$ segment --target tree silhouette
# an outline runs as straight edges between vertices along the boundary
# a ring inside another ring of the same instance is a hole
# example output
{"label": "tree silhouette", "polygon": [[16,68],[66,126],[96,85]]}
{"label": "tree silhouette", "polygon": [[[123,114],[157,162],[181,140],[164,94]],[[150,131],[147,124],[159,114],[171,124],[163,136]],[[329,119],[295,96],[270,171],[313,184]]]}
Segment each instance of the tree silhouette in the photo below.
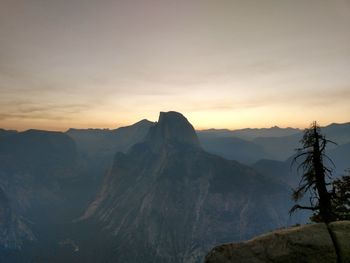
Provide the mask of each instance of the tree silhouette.
{"label": "tree silhouette", "polygon": [[350,171],[348,171],[349,175],[345,176],[344,175],[341,179],[337,179],[333,181],[332,186],[333,184],[332,199],[332,208],[337,217],[337,220],[350,220]]}
{"label": "tree silhouette", "polygon": [[301,141],[302,147],[298,149],[298,152],[294,159],[292,165],[299,159],[302,158],[302,162],[298,167],[298,171],[302,170],[303,172],[298,188],[293,191],[293,197],[294,201],[300,200],[306,192],[310,192],[310,206],[304,206],[297,204],[289,211],[292,213],[298,209],[306,209],[314,211],[314,215],[310,220],[318,222],[330,222],[336,220],[336,216],[332,210],[332,192],[328,191],[327,187],[330,183],[327,182],[331,176],[332,170],[324,164],[324,160],[327,159],[333,164],[329,157],[325,153],[327,143],[332,142],[328,140],[322,135],[319,127],[316,122],[313,122],[310,128],[306,129]]}

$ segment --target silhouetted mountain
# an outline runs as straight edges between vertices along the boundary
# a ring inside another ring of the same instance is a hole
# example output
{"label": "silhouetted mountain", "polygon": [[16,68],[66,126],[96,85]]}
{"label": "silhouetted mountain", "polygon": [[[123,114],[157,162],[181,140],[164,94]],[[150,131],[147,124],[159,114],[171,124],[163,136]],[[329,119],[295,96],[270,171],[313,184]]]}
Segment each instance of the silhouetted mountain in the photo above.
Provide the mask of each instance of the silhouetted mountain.
{"label": "silhouetted mountain", "polygon": [[200,147],[193,127],[181,114],[174,112],[160,113],[159,122],[149,129],[145,142],[134,145],[127,154],[116,153],[111,171],[106,176],[99,193],[82,218],[90,222],[97,221],[111,237],[113,244],[113,253],[108,252],[112,261],[121,262],[201,262],[204,254],[212,245],[234,239],[240,240],[279,226],[286,224],[288,216],[286,203],[288,191],[284,186],[235,161],[229,161],[203,151]]}
{"label": "silhouetted mountain", "polygon": [[1,129],[0,127],[0,137],[7,136],[7,135],[17,133],[17,131],[13,130],[9,130]]}
{"label": "silhouetted mountain", "polygon": [[293,185],[295,181],[296,180],[292,180],[292,176],[293,172],[296,172],[290,166],[290,162],[288,161],[283,161],[285,162],[279,161],[266,159],[262,159],[252,165],[253,168],[260,173],[273,178],[276,180],[284,182],[293,187],[295,187],[295,185]]}
{"label": "silhouetted mountain", "polygon": [[176,112],[161,112],[159,118],[157,125],[153,126],[148,133],[146,138],[146,142],[150,142],[154,145],[152,146],[157,148],[167,144],[180,145],[188,145],[192,146],[199,147],[199,142],[196,134],[192,125],[180,113]]}
{"label": "silhouetted mountain", "polygon": [[300,133],[301,131],[300,129],[290,128],[280,128],[277,126],[273,126],[275,127],[267,128],[248,128],[235,130],[221,129],[213,129],[203,130],[197,131],[198,134],[203,136],[218,137],[235,137],[246,140],[252,140],[259,137],[282,137]]}
{"label": "silhouetted mountain", "polygon": [[[268,160],[260,160],[251,166],[255,169],[255,170],[267,176],[275,179],[287,184],[291,187],[296,188],[300,180],[302,173],[302,168],[298,173],[298,166],[302,163],[302,158],[300,158],[294,162],[293,161],[295,154],[294,154],[288,158],[284,161]],[[326,157],[324,160],[325,165],[332,170],[332,178],[340,177],[346,174],[346,170],[350,169],[350,143],[347,143],[326,151],[327,156],[331,157],[332,163]]]}
{"label": "silhouetted mountain", "polygon": [[[50,132],[35,130],[30,130],[23,132],[9,134],[0,138],[0,183],[3,191],[1,200],[8,200],[8,205],[3,206],[5,219],[4,223],[10,230],[4,232],[2,239],[14,240],[16,245],[9,246],[15,248],[21,245],[23,241],[31,239],[31,230],[38,240],[48,235],[44,230],[49,225],[57,225],[65,216],[70,217],[69,212],[71,207],[76,208],[75,204],[80,201],[83,192],[81,191],[78,196],[71,199],[73,192],[69,190],[75,186],[75,182],[78,178],[77,169],[77,153],[75,144],[73,140],[63,133],[57,132]],[[25,224],[28,220],[31,224]],[[4,247],[8,245],[3,242]],[[76,211],[76,216],[80,212]]]}
{"label": "silhouetted mountain", "polygon": [[132,125],[112,130],[106,129],[69,129],[66,134],[73,138],[77,145],[79,153],[86,166],[89,166],[89,170],[94,173],[97,181],[102,177],[112,164],[114,154],[117,152],[126,152],[130,147],[136,143],[143,141],[149,129],[154,123],[147,120],[142,120]]}
{"label": "silhouetted mountain", "polygon": [[[215,131],[217,130],[198,131],[199,138],[204,148],[210,152],[231,159],[236,159],[248,164],[251,164],[259,159],[271,159],[280,161],[284,161],[294,154],[296,149],[299,147],[299,143],[302,138],[303,134],[299,129],[288,129],[272,128],[270,129],[261,129],[261,133],[259,129],[247,129],[239,130],[239,132],[226,130]],[[350,123],[345,123],[343,124],[332,124],[322,128],[322,132],[327,138],[336,142],[340,145],[350,142]],[[243,138],[247,138],[252,141],[237,141],[238,137]],[[329,150],[336,148],[336,146],[329,144]],[[224,142],[231,143],[232,147],[228,147]],[[290,133],[292,135],[284,136],[281,135]],[[244,144],[245,148],[240,146]],[[277,135],[279,136],[273,136],[273,134]]]}
{"label": "silhouetted mountain", "polygon": [[340,145],[342,144],[349,143],[350,141],[350,123],[346,123],[340,124],[335,123],[331,124],[322,128],[322,132],[328,139],[332,140],[338,144]]}
{"label": "silhouetted mountain", "polygon": [[154,123],[147,120],[142,120],[132,125],[119,128],[114,130],[104,129],[70,129],[66,132],[69,136],[73,138],[77,145],[79,150],[88,154],[94,155],[95,154],[104,154],[109,153],[113,154],[118,151],[124,152],[128,150],[132,145],[143,140],[149,129]]}
{"label": "silhouetted mountain", "polygon": [[350,168],[350,143],[345,143],[347,144],[340,145],[334,149],[328,151],[328,154],[334,163],[335,167],[332,169],[335,169],[336,176],[340,176],[345,174],[345,170],[349,170]]}
{"label": "silhouetted mountain", "polygon": [[264,158],[271,159],[282,161],[286,160],[288,158],[295,153],[296,149],[299,147],[300,143],[299,143],[302,138],[302,133],[297,133],[299,134],[296,134],[284,137],[259,137],[254,139],[253,142],[262,147],[269,154]]}
{"label": "silhouetted mountain", "polygon": [[60,176],[69,171],[76,162],[76,150],[74,142],[65,134],[58,132],[52,132],[36,130],[29,130],[24,132],[11,134],[0,138],[0,157],[3,161],[0,165],[1,171],[21,171],[25,170],[26,173],[32,173],[38,179],[42,179],[48,177],[52,178],[56,174],[60,173]]}
{"label": "silhouetted mountain", "polygon": [[262,146],[249,141],[248,141],[234,137],[213,137],[204,135],[200,132],[198,136],[204,150],[210,153],[216,154],[230,160],[236,160],[245,164],[250,164],[255,162],[263,158],[267,158],[269,155]]}
{"label": "silhouetted mountain", "polygon": [[224,130],[209,130],[197,132],[200,140],[203,146],[207,151],[232,160],[238,160],[247,164],[252,164],[260,159],[273,159],[282,161],[285,160],[293,154],[302,136],[300,129],[272,127],[273,128],[253,129],[243,129],[234,131]]}
{"label": "silhouetted mountain", "polygon": [[241,139],[237,137],[229,137],[225,135],[221,137],[219,134],[211,135],[199,133],[199,139],[205,150],[211,153],[217,154],[225,158],[233,160],[238,160],[247,164],[251,164],[261,159],[273,159],[281,161],[285,160],[293,154],[295,153],[295,149],[298,147],[300,139],[302,138],[302,133],[297,133],[289,136],[281,137],[259,137],[255,138],[250,141]]}

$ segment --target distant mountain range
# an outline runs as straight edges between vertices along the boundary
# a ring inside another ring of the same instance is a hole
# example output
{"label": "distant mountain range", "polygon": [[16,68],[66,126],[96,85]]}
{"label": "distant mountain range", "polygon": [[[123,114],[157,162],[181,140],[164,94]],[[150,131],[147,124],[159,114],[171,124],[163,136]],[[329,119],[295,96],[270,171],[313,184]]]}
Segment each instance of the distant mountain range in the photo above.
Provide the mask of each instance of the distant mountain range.
{"label": "distant mountain range", "polygon": [[143,140],[147,133],[149,128],[155,123],[146,120],[142,120],[132,125],[119,128],[114,130],[104,129],[69,129],[66,134],[73,138],[77,145],[78,150],[91,156],[96,157],[96,155],[100,155],[105,156],[109,154],[113,154],[117,151],[125,152],[134,144]]}
{"label": "distant mountain range", "polygon": [[302,130],[295,128],[281,128],[276,126],[269,128],[249,128],[233,130],[225,129],[210,129],[197,131],[198,134],[202,136],[217,137],[234,137],[250,141],[260,137],[283,137],[296,134],[302,132]]}
{"label": "distant mountain range", "polygon": [[[185,117],[175,112],[161,113],[158,122],[143,120],[133,125],[112,130],[104,129],[71,129],[64,133],[34,130],[19,132],[0,129],[0,262],[108,262],[112,259],[118,262],[202,262],[205,251],[218,243],[243,240],[271,229],[307,220],[307,213],[289,219],[288,211],[291,206],[290,189],[298,182],[298,174],[289,166],[303,131],[291,128],[284,129],[273,127],[269,129],[217,130],[195,131]],[[350,123],[326,125],[322,130],[328,138],[339,143],[335,146],[330,146],[328,153],[337,166],[336,174],[340,175],[350,164]]]}
{"label": "distant mountain range", "polygon": [[[197,131],[198,135],[202,145],[205,150],[212,153],[217,154],[225,158],[237,160],[243,163],[251,165],[262,159],[268,159],[281,161],[285,161],[295,154],[297,148],[299,148],[303,133],[299,130],[290,128],[282,129],[277,127],[273,127],[269,129],[245,129],[237,131],[217,130]],[[322,132],[328,139],[337,143],[337,145],[328,144],[329,152],[340,161],[335,160],[339,167],[338,172],[343,172],[343,168],[349,166],[350,157],[343,157],[342,160],[338,159],[339,155],[343,156],[346,147],[341,146],[350,143],[350,123],[332,124],[322,128]],[[343,153],[337,154],[337,147]]]}

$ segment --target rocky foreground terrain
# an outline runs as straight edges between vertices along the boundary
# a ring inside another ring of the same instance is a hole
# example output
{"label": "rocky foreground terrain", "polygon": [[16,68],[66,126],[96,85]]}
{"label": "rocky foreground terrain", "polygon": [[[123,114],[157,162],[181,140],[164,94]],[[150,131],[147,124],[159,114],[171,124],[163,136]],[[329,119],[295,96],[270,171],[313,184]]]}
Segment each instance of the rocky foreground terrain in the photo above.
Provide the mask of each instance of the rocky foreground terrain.
{"label": "rocky foreground terrain", "polygon": [[[271,233],[257,237],[251,240],[244,242],[220,245],[211,250],[205,258],[205,263],[290,263],[301,262],[314,263],[331,263],[339,262],[343,263],[350,262],[350,221],[335,222],[330,224],[328,230],[326,225],[322,223],[312,224],[275,231]],[[338,246],[339,261],[337,261],[337,255],[334,243]],[[330,232],[334,237],[334,241],[331,240]]]}

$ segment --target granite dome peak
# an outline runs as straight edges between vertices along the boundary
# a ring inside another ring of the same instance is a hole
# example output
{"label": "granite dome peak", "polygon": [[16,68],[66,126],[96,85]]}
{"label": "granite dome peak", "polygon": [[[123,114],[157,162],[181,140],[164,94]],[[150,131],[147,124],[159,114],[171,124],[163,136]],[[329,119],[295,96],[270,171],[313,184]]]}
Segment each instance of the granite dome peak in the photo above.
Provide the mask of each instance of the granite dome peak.
{"label": "granite dome peak", "polygon": [[159,118],[155,125],[150,128],[146,141],[147,141],[157,146],[165,144],[170,144],[177,143],[195,146],[199,148],[200,144],[197,135],[193,127],[189,121],[180,113],[173,111],[167,112],[160,112]]}

